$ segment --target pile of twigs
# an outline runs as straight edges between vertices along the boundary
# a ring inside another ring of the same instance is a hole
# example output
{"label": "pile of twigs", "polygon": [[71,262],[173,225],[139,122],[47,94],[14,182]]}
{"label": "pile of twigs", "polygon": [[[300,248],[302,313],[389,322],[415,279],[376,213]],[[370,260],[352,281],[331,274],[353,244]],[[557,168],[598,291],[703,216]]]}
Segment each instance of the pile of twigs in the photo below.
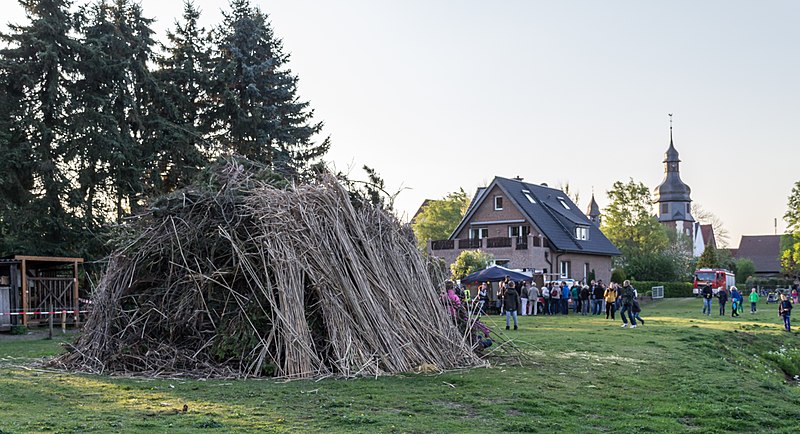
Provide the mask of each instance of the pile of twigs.
{"label": "pile of twigs", "polygon": [[126,242],[113,254],[93,297],[93,308],[76,343],[53,363],[58,366],[97,373],[229,377],[265,376],[304,378],[331,376],[371,376],[410,371],[424,364],[442,370],[484,364],[474,353],[470,339],[461,333],[440,299],[425,259],[417,250],[411,232],[387,212],[364,203],[354,206],[347,191],[329,174],[313,182],[278,189],[232,162],[220,175],[224,180],[217,191],[190,189],[179,192],[128,223]]}

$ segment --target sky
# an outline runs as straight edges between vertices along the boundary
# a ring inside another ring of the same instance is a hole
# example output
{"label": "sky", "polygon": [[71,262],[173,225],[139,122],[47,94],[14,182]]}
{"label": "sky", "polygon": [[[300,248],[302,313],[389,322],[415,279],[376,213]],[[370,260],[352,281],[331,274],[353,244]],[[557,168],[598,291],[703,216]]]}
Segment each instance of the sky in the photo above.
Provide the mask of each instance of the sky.
{"label": "sky", "polygon": [[[341,0],[335,1],[253,0],[267,15],[290,56],[289,68],[299,77],[299,96],[310,103],[333,143],[327,161],[357,178],[367,178],[360,168],[365,164],[377,170],[391,191],[400,191],[394,206],[404,216],[411,217],[426,198],[437,199],[461,188],[470,194],[496,177],[523,177],[527,182],[566,185],[580,194],[579,206],[585,210],[593,191],[601,208],[608,204],[606,193],[616,181],[636,180],[654,189],[664,177],[663,157],[669,145],[669,112],[674,114],[674,142],[681,159],[681,178],[692,188],[692,200],[718,217],[730,235],[730,245],[736,248],[740,236],[770,234],[786,230],[782,217],[793,185],[800,180],[800,58],[796,49],[800,36],[800,1],[543,1]],[[154,28],[161,36],[181,14],[182,1],[140,0],[146,15],[157,19]],[[194,0],[203,12],[202,22],[209,28],[219,23],[228,0]],[[3,0],[3,22],[24,22],[23,10],[13,0]]]}

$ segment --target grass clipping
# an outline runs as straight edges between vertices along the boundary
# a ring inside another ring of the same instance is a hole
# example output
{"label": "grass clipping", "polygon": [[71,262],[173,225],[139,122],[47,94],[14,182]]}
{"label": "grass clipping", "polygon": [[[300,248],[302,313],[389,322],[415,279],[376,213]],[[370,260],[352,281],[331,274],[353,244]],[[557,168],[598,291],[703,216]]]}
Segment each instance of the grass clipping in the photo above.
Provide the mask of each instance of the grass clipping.
{"label": "grass clipping", "polygon": [[425,260],[417,249],[411,232],[387,212],[366,203],[354,208],[348,192],[329,174],[309,183],[279,189],[256,179],[236,163],[226,167],[222,187],[216,192],[186,190],[128,224],[127,244],[111,255],[108,266],[94,294],[92,308],[80,337],[54,364],[63,368],[97,373],[134,374],[154,376],[318,378],[328,376],[375,376],[409,371],[431,365],[440,370],[484,365],[474,352],[469,335],[462,333],[441,302]]}

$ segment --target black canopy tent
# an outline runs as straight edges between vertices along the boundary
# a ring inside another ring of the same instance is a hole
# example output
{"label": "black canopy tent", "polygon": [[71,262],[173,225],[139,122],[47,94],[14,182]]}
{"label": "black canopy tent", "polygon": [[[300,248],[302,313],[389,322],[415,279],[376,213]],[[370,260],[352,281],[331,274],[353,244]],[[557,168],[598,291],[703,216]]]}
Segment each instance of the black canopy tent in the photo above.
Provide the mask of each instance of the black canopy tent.
{"label": "black canopy tent", "polygon": [[512,281],[531,281],[532,277],[525,274],[514,271],[504,267],[495,265],[473,273],[460,280],[464,284],[487,282],[498,282],[504,280],[507,275]]}

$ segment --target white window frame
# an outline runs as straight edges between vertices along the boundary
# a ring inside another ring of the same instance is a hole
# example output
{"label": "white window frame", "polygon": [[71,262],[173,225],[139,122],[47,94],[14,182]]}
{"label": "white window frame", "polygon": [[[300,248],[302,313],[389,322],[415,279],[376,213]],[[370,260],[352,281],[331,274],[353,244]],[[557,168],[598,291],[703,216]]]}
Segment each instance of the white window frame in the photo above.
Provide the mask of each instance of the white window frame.
{"label": "white window frame", "polygon": [[[488,232],[488,227],[473,227],[475,228],[470,228],[469,233],[469,239],[479,239],[488,238],[489,230]],[[475,236],[477,233],[477,237]]]}
{"label": "white window frame", "polygon": [[536,203],[531,194],[530,191],[526,190],[522,190],[522,192],[530,203],[534,204]]}
{"label": "white window frame", "polygon": [[569,279],[570,270],[571,266],[570,265],[570,261],[560,261],[559,264],[559,270],[560,278],[563,279]]}
{"label": "white window frame", "polygon": [[565,209],[570,210],[570,207],[568,206],[564,197],[558,197],[558,199],[561,204]]}
{"label": "white window frame", "polygon": [[585,226],[577,226],[575,230],[575,238],[578,240],[588,240],[589,238],[589,228]]}
{"label": "white window frame", "polygon": [[[530,227],[527,225],[512,225],[508,226],[508,236],[509,238],[514,237],[528,237],[526,236],[530,234]],[[513,229],[517,229],[518,234],[513,236],[512,231]],[[523,235],[524,230],[523,229],[523,228],[527,228],[527,234]]]}
{"label": "white window frame", "polygon": [[[503,210],[503,197],[501,196],[494,196],[493,201],[494,199],[494,210]],[[499,201],[499,207],[498,204],[498,199]]]}

